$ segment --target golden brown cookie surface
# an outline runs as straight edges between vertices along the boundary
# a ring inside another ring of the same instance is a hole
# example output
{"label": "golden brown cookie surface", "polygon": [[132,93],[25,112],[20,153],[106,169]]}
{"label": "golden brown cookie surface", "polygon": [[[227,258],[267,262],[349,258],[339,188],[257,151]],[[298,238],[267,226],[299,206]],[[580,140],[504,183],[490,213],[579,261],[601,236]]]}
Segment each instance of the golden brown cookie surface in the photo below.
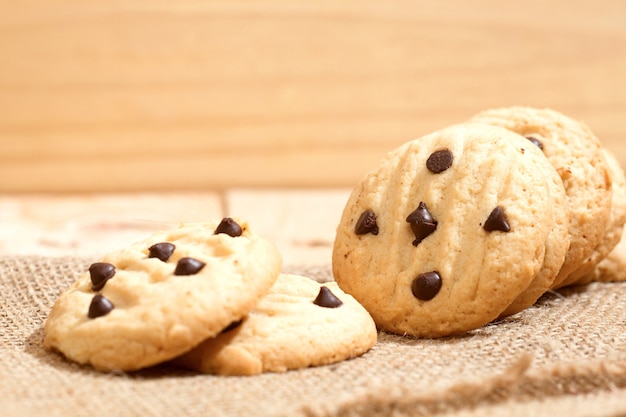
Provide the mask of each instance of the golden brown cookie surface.
{"label": "golden brown cookie surface", "polygon": [[598,263],[592,273],[592,281],[603,282],[619,282],[626,281],[626,240],[623,234],[621,239],[617,245],[613,249],[603,260]]}
{"label": "golden brown cookie surface", "polygon": [[214,338],[208,340],[173,362],[179,365],[206,373],[225,375],[251,375],[266,372],[283,372],[288,370],[333,363],[361,355],[372,347],[377,339],[377,331],[371,316],[354,298],[346,294],[333,282],[320,284],[308,278],[290,274],[281,274],[268,293],[242,322]]}
{"label": "golden brown cookie surface", "polygon": [[564,264],[554,284],[554,288],[572,284],[577,278],[570,278],[570,274],[580,266],[592,253],[603,238],[610,215],[612,189],[609,170],[603,155],[601,143],[587,126],[582,123],[553,110],[517,106],[486,110],[473,117],[470,121],[491,124],[509,129],[536,142],[562,178],[566,193],[570,216],[569,221],[570,246]]}
{"label": "golden brown cookie surface", "polygon": [[73,286],[61,295],[53,307],[45,326],[45,346],[57,350],[71,360],[103,370],[135,370],[170,359],[192,348],[206,338],[217,334],[232,322],[244,316],[266,292],[276,279],[282,266],[281,256],[274,245],[253,233],[245,222],[237,222],[225,220],[199,224],[183,224],[180,228],[156,233],[141,241],[107,255],[90,267]]}
{"label": "golden brown cookie surface", "polygon": [[[600,242],[593,251],[591,255],[584,261],[580,267],[571,274],[567,279],[568,282],[572,282],[576,285],[584,285],[596,280],[600,280],[607,276],[616,276],[620,273],[616,271],[609,273],[598,274],[596,270],[597,265],[603,261],[615,248],[621,240],[623,232],[623,227],[626,220],[626,178],[624,172],[615,156],[608,149],[603,149],[607,162],[612,182],[613,193],[612,194],[610,215],[606,230]],[[614,254],[613,263],[617,260]],[[612,263],[612,261],[608,261],[606,265]]]}
{"label": "golden brown cookie surface", "polygon": [[333,253],[333,273],[340,287],[361,302],[372,315],[380,328],[391,332],[416,336],[435,337],[461,333],[481,326],[498,317],[536,280],[540,271],[545,270],[544,281],[551,282],[560,268],[566,252],[567,217],[564,205],[564,190],[558,174],[538,148],[528,140],[506,129],[483,124],[464,124],[450,127],[412,141],[389,153],[379,166],[362,179],[354,190],[344,210],[337,232]]}

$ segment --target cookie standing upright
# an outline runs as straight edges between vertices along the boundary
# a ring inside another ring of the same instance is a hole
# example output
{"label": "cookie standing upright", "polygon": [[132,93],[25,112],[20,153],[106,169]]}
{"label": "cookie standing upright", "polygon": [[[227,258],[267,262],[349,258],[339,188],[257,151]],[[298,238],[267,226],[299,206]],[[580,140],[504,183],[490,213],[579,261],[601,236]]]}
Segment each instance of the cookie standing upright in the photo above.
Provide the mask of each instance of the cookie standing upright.
{"label": "cookie standing upright", "polygon": [[577,285],[583,285],[595,281],[619,281],[618,276],[626,276],[626,273],[618,271],[624,264],[623,248],[623,243],[618,249],[617,247],[623,237],[623,230],[626,219],[626,177],[620,164],[613,153],[606,148],[603,149],[609,168],[613,189],[609,222],[603,237],[590,256],[584,261],[582,265],[569,276],[567,280]]}
{"label": "cookie standing upright", "polygon": [[168,360],[189,350],[207,338],[215,335],[250,311],[276,280],[282,265],[280,253],[272,243],[255,234],[247,223],[227,218],[220,221],[197,224],[184,224],[176,229],[155,233],[144,240],[108,254],[99,262],[93,263],[74,285],[60,296],[54,305],[46,322],[44,343],[47,348],[58,350],[68,358],[82,364],[90,364],[100,370],[135,370]]}
{"label": "cookie standing upright", "polygon": [[623,234],[622,238],[609,254],[597,264],[593,271],[590,274],[590,281],[605,282],[621,282],[626,281],[626,238]]}
{"label": "cookie standing upright", "polygon": [[334,363],[362,355],[374,345],[377,339],[377,332],[374,322],[368,312],[351,296],[344,293],[333,281],[322,285],[306,277],[290,274],[281,274],[277,281],[267,294],[242,322],[214,338],[208,339],[196,348],[177,359],[173,363],[201,372],[222,375],[251,375],[267,372],[278,372]]}
{"label": "cookie standing upright", "polygon": [[486,110],[473,117],[470,121],[491,124],[509,129],[534,141],[541,149],[560,175],[565,187],[570,216],[569,223],[570,246],[564,264],[554,284],[555,289],[576,282],[576,277],[569,277],[592,253],[602,239],[606,229],[610,214],[612,190],[609,169],[603,154],[600,141],[585,124],[552,110],[516,106],[504,108]]}
{"label": "cookie standing upright", "polygon": [[[351,194],[338,225],[332,260],[334,278],[344,291],[351,294],[366,307],[380,328],[396,333],[427,337],[437,337],[461,333],[481,326],[497,318],[531,285],[541,271],[550,267],[552,277],[543,278],[549,282],[556,276],[565,256],[567,227],[563,186],[557,173],[537,147],[526,139],[503,128],[479,124],[464,124],[450,127],[409,142],[388,154],[377,168],[364,177]],[[549,265],[545,265],[547,247],[550,247]]]}
{"label": "cookie standing upright", "polygon": [[531,306],[544,294],[551,289],[561,270],[570,244],[569,237],[569,213],[566,201],[565,189],[561,180],[554,175],[555,170],[549,170],[551,175],[546,177],[549,193],[552,199],[552,211],[554,222],[545,244],[545,252],[544,261],[540,270],[527,288],[513,300],[511,304],[500,314],[500,318],[515,314]]}

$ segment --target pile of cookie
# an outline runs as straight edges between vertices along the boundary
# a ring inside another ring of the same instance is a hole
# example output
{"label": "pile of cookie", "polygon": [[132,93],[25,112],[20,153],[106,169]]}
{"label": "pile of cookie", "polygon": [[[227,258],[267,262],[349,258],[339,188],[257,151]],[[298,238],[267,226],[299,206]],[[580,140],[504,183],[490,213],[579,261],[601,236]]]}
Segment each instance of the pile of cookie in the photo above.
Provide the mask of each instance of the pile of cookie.
{"label": "pile of cookie", "polygon": [[390,152],[374,170],[366,175],[353,190],[342,215],[334,244],[332,262],[334,278],[342,289],[356,298],[372,315],[378,327],[388,332],[430,338],[460,334],[521,311],[532,305],[545,293],[565,286],[585,284],[604,278],[597,272],[602,261],[620,241],[626,217],[626,179],[617,161],[585,124],[552,110],[522,107],[485,110],[464,123],[448,127],[409,142]]}
{"label": "pile of cookie", "polygon": [[247,222],[230,218],[199,224],[182,224],[179,228],[156,233],[139,242],[108,254],[88,268],[73,286],[59,296],[46,322],[44,345],[78,363],[107,371],[133,371],[165,362],[206,373],[229,375],[250,375],[333,363],[364,354],[377,342],[377,329],[404,335],[433,338],[461,334],[528,308],[549,290],[606,279],[597,272],[621,238],[626,218],[626,178],[616,159],[584,124],[552,110],[517,107],[483,111],[467,122],[448,127],[409,142],[390,152],[354,189],[340,218],[332,254],[333,282],[321,284],[306,277],[282,273],[282,256],[273,244],[253,232]]}
{"label": "pile of cookie", "polygon": [[345,293],[334,282],[321,284],[307,277],[282,273],[282,256],[272,243],[253,232],[248,223],[237,219],[225,218],[220,221],[182,225],[175,229],[156,233],[139,242],[108,254],[88,268],[73,285],[59,296],[52,308],[45,325],[44,347],[59,352],[72,361],[106,371],[133,371],[165,362],[206,373],[226,375],[249,375],[272,371],[276,372],[336,362],[361,355],[372,347],[377,339],[377,331],[371,316],[353,297]]}

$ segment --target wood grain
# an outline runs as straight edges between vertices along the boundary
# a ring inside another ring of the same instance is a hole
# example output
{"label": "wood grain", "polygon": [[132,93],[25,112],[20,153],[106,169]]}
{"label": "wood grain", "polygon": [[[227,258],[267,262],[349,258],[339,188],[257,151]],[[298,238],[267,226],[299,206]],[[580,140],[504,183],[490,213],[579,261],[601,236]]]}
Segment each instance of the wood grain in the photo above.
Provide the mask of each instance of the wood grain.
{"label": "wood grain", "polygon": [[180,222],[201,222],[231,216],[246,220],[256,233],[274,243],[281,252],[285,268],[309,265],[330,265],[336,229],[350,193],[349,189],[310,190],[306,189],[274,189],[268,190],[233,189],[221,194],[210,192],[162,192],[48,194],[26,194],[0,195],[0,256],[77,256],[97,259],[110,251],[125,247],[148,236],[156,231],[176,228]]}
{"label": "wood grain", "polygon": [[0,0],[0,192],[220,189],[236,186],[350,186],[388,151],[403,142],[449,124],[462,121],[484,108],[517,104],[550,107],[587,122],[623,164],[626,160],[626,24],[626,1],[600,0],[594,2],[538,1],[513,2],[444,0],[439,2],[349,0],[333,2],[277,1],[94,1],[52,0],[48,2]]}
{"label": "wood grain", "polygon": [[235,216],[247,220],[256,233],[273,242],[281,252],[284,265],[331,265],[332,249],[337,227],[341,218],[342,212],[350,194],[350,189],[314,190],[293,189],[287,190],[283,189],[263,190],[233,189],[224,194],[225,215]]}
{"label": "wood grain", "polygon": [[223,201],[218,194],[211,192],[162,192],[158,193],[137,192],[125,193],[32,194],[0,195],[0,255],[38,256],[71,256],[100,257],[113,250],[125,247],[148,236],[157,231],[175,228],[182,222],[201,222],[222,217]]}

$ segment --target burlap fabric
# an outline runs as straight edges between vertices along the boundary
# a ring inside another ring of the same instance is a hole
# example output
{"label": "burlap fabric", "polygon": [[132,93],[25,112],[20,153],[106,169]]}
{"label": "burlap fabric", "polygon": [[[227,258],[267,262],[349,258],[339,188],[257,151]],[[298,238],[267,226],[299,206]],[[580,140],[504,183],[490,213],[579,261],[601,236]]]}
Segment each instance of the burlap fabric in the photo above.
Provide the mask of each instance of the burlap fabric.
{"label": "burlap fabric", "polygon": [[[363,357],[334,365],[289,372],[248,377],[217,377],[182,371],[166,365],[130,374],[106,374],[73,364],[42,348],[43,324],[55,299],[89,265],[86,259],[36,258],[0,258],[0,415],[5,417],[50,416],[328,416],[429,415],[452,416],[607,416],[626,415],[626,284],[593,284],[587,287],[567,289],[545,296],[533,307],[517,315],[464,336],[434,340],[419,340],[381,333],[377,345]],[[306,269],[290,268],[291,272],[306,272],[319,280],[330,280],[329,267]]]}

